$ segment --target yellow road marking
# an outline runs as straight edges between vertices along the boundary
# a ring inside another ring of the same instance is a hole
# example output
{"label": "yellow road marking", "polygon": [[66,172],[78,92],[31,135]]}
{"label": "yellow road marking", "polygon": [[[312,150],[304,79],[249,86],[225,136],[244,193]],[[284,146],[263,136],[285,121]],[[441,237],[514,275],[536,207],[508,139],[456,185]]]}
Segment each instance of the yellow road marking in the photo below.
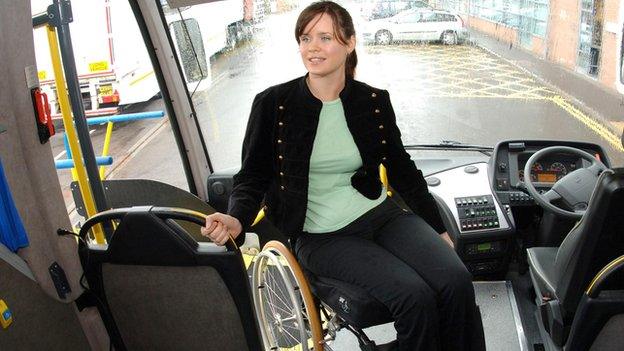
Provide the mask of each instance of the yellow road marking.
{"label": "yellow road marking", "polygon": [[[613,132],[621,128],[621,124],[615,123],[607,124],[590,117],[554,91],[534,79],[525,72],[480,48],[471,46],[457,46],[451,47],[439,45],[398,45],[383,48],[373,47],[369,50],[373,53],[384,51],[399,52],[414,64],[414,71],[421,83],[416,86],[414,90],[415,95],[423,97],[516,99],[550,101],[565,111],[569,115],[582,123],[618,151],[624,151],[618,133]],[[414,76],[406,76],[398,79],[414,80]]]}
{"label": "yellow road marking", "polygon": [[132,86],[145,79],[150,76],[154,74],[154,71],[151,71],[144,74],[133,80],[128,84],[131,86]]}
{"label": "yellow road marking", "polygon": [[624,148],[621,143],[619,136],[612,132],[609,128],[597,121],[589,117],[582,112],[559,95],[549,99],[571,115],[608,142],[615,149],[624,153]]}

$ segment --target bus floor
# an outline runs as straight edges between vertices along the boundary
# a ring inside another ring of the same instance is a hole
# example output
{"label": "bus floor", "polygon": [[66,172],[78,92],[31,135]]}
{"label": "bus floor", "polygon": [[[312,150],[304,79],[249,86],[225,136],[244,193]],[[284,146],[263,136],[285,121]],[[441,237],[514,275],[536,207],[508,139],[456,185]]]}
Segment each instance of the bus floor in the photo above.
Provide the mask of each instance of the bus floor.
{"label": "bus floor", "polygon": [[[530,299],[528,291],[531,285],[523,281],[529,274],[513,278],[521,284],[520,289],[514,289],[511,281],[485,281],[474,282],[476,301],[481,311],[486,341],[486,350],[524,351],[533,350],[533,347],[529,348],[529,341],[539,343],[539,341],[528,339],[524,329],[529,329],[530,334],[533,334],[533,327],[524,328],[517,299],[526,300]],[[378,344],[390,342],[396,338],[396,332],[391,322],[386,324],[365,329],[365,333]],[[343,329],[337,333],[336,340],[330,344],[331,349],[336,351],[347,350],[359,350],[357,339],[348,331]],[[531,312],[527,311],[526,318],[534,318]],[[515,291],[528,296],[517,297]],[[521,304],[528,309],[532,307],[524,302]],[[525,321],[531,323],[533,319]]]}

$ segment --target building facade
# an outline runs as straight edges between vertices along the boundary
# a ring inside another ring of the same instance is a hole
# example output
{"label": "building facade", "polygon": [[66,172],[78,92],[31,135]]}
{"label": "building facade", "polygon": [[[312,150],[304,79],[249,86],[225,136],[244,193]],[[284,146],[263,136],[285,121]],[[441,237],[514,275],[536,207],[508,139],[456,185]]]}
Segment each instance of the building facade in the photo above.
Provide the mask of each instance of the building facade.
{"label": "building facade", "polygon": [[624,0],[430,0],[431,5],[458,13],[464,16],[469,27],[499,40],[521,47],[539,57],[574,71],[596,81],[607,88],[612,89],[624,95],[624,43],[623,39],[624,25]]}

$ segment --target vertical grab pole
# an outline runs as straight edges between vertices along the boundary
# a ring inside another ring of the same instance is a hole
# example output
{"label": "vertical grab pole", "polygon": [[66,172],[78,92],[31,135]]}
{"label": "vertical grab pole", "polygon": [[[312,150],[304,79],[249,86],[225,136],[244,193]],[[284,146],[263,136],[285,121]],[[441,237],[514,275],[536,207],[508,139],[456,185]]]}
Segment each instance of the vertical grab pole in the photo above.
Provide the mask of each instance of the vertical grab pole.
{"label": "vertical grab pole", "polygon": [[[77,177],[88,218],[98,213],[97,212],[93,200],[93,196],[87,178],[80,148],[78,144],[78,140],[71,116],[70,106],[66,88],[66,83],[64,78],[55,28],[50,26],[46,26],[46,30],[49,44],[50,52],[57,90],[59,103],[65,128],[65,135],[64,140],[66,144],[68,158],[72,158],[74,162],[74,167],[71,174]],[[93,230],[97,243],[101,244],[106,243],[101,226],[97,225]]]}
{"label": "vertical grab pole", "polygon": [[[60,51],[64,69],[75,125],[90,186],[95,205],[95,210],[99,212],[108,209],[104,191],[99,175],[95,156],[92,143],[90,137],[79,85],[69,27],[69,23],[73,20],[71,9],[71,4],[69,0],[53,0],[53,4],[47,8],[48,19],[48,23],[57,29]],[[105,234],[112,233],[110,224],[104,224]],[[77,155],[74,155],[73,160],[78,159]]]}
{"label": "vertical grab pole", "polygon": [[[109,121],[107,124],[107,129],[106,133],[103,147],[102,156],[108,156],[109,149],[113,130],[114,122]],[[105,167],[103,164],[99,169],[100,178],[105,180]]]}

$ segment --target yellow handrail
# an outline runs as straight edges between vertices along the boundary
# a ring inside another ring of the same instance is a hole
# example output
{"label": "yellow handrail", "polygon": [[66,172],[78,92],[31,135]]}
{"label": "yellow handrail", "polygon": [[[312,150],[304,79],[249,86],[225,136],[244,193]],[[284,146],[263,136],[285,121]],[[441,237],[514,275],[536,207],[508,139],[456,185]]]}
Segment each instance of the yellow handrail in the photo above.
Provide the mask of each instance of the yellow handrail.
{"label": "yellow handrail", "polygon": [[[108,156],[108,155],[111,139],[114,123],[112,122],[108,122],[107,125],[107,129],[106,133],[103,147],[102,156]],[[100,166],[99,172],[100,174],[100,179],[104,180],[105,178],[105,166]]]}
{"label": "yellow handrail", "polygon": [[384,165],[382,164],[379,165],[380,179],[387,192],[388,196],[392,196],[392,192],[389,189],[389,184],[388,180],[387,171]]}
{"label": "yellow handrail", "polygon": [[[97,213],[88,179],[83,161],[82,153],[78,144],[78,140],[75,128],[73,123],[68,95],[62,67],[58,42],[58,38],[55,29],[50,26],[46,26],[48,40],[57,90],[58,100],[61,110],[64,125],[77,176],[80,189],[88,218]],[[93,233],[98,244],[105,244],[105,238],[102,228],[99,224],[93,228]]]}

